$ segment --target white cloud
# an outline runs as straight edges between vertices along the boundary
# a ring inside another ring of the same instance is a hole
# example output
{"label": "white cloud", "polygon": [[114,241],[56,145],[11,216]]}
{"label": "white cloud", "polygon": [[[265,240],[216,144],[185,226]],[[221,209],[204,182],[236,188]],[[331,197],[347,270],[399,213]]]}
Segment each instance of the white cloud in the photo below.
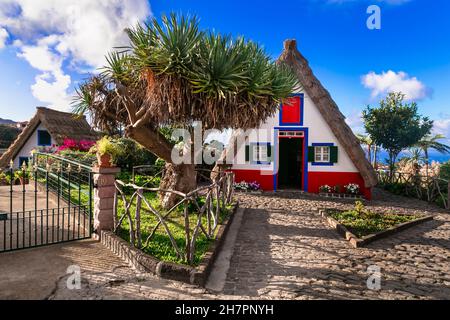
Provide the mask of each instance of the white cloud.
{"label": "white cloud", "polygon": [[373,99],[391,92],[403,92],[408,100],[420,100],[429,96],[431,91],[420,81],[415,77],[411,77],[406,73],[401,71],[397,73],[391,70],[378,74],[371,72],[361,77],[362,83],[366,88],[371,89],[371,95]]}
{"label": "white cloud", "polygon": [[18,56],[24,59],[34,68],[42,72],[35,79],[35,83],[31,89],[34,96],[41,101],[60,109],[67,109],[69,105],[72,85],[71,78],[64,69],[68,66],[74,67],[78,70],[87,70],[92,71],[104,65],[105,61],[104,57],[107,52],[118,46],[128,45],[127,38],[124,29],[148,18],[151,14],[149,2],[145,0],[103,0],[99,1],[85,0],[47,0],[43,1],[29,0],[0,0],[0,47],[1,45],[1,30],[6,28],[14,38],[14,46],[18,51]]}
{"label": "white cloud", "polygon": [[363,133],[365,132],[363,119],[362,118],[362,113],[361,111],[353,110],[346,118],[346,122],[355,133]]}
{"label": "white cloud", "polygon": [[0,50],[4,48],[6,45],[6,40],[8,39],[9,35],[6,29],[0,27]]}
{"label": "white cloud", "polygon": [[434,134],[441,134],[445,136],[446,138],[444,139],[446,143],[450,145],[450,116],[449,116],[436,120],[434,120],[434,124],[433,131]]}

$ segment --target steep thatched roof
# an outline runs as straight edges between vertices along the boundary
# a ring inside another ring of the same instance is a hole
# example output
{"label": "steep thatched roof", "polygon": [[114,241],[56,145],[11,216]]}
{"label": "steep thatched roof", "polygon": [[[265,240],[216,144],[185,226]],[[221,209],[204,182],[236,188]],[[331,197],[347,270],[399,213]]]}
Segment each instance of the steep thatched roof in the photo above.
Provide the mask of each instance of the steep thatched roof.
{"label": "steep thatched roof", "polygon": [[298,50],[296,40],[286,40],[284,43],[284,50],[278,61],[286,64],[290,66],[296,74],[303,89],[310,97],[334,133],[336,137],[345,150],[356,167],[360,172],[365,182],[365,187],[374,187],[377,183],[377,177],[373,168],[366,158],[359,141],[345,121],[345,118],[332,98],[327,90],[323,87],[321,83],[314,75],[307,61]]}
{"label": "steep thatched roof", "polygon": [[56,144],[61,145],[66,138],[69,138],[77,140],[96,140],[99,138],[99,134],[93,130],[87,122],[85,117],[77,118],[71,113],[62,112],[42,107],[38,107],[36,113],[22,132],[10,147],[3,155],[0,159],[0,167],[5,167],[9,166],[9,162],[17,156],[21,149],[41,123],[46,128],[56,143]]}

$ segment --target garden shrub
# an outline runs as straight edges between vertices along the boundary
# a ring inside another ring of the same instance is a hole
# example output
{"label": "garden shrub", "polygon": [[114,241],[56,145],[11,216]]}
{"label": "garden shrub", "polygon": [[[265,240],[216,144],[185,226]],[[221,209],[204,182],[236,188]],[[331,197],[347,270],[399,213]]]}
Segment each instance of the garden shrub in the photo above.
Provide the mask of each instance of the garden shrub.
{"label": "garden shrub", "polygon": [[150,165],[156,162],[156,156],[136,142],[134,140],[126,138],[113,139],[113,143],[117,144],[123,152],[119,155],[117,157],[115,161],[117,166],[124,170],[131,172],[134,166],[143,165]]}
{"label": "garden shrub", "polygon": [[439,177],[442,179],[449,181],[450,179],[450,161],[449,161],[442,164],[441,164],[440,168],[440,172]]}

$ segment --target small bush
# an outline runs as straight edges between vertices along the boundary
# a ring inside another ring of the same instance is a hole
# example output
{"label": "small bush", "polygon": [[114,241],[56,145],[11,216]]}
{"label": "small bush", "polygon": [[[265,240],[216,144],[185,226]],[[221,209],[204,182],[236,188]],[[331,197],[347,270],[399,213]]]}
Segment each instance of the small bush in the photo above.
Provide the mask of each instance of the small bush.
{"label": "small bush", "polygon": [[234,189],[238,191],[257,191],[261,189],[261,187],[259,183],[255,181],[256,182],[253,182],[249,183],[245,181],[240,181],[242,182],[236,183],[234,185]]}
{"label": "small bush", "polygon": [[347,193],[353,195],[359,195],[360,193],[360,187],[359,185],[354,183],[351,183],[344,186],[344,187]]}
{"label": "small bush", "polygon": [[330,193],[334,190],[328,185],[324,185],[319,187],[319,191],[322,193]]}
{"label": "small bush", "polygon": [[340,194],[341,193],[345,190],[344,189],[342,185],[337,185],[333,187],[333,188],[334,193]]}
{"label": "small bush", "polygon": [[161,182],[161,178],[159,177],[149,176],[135,175],[134,179],[134,183],[138,186],[144,186],[150,188],[157,188],[159,187]]}
{"label": "small bush", "polygon": [[449,161],[442,164],[441,164],[439,177],[442,179],[449,181],[450,179],[450,161]]}
{"label": "small bush", "polygon": [[114,143],[121,146],[123,153],[119,155],[116,160],[116,165],[124,170],[131,171],[134,166],[143,165],[152,165],[155,161],[157,159],[156,156],[136,142],[134,140],[126,138],[117,138],[119,139],[114,139]]}

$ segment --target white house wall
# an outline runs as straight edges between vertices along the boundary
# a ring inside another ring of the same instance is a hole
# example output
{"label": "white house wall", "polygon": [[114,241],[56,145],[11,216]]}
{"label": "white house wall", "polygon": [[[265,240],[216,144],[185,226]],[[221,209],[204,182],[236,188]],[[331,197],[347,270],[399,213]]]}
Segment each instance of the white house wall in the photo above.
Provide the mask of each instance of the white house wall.
{"label": "white house wall", "polygon": [[[304,92],[304,109],[303,113],[304,119],[303,126],[283,126],[283,129],[289,130],[289,128],[308,128],[308,145],[310,146],[314,143],[334,143],[338,148],[338,162],[332,166],[316,166],[308,163],[308,172],[359,172],[339,142],[313,102],[308,95]],[[274,128],[279,126],[279,110],[276,115],[268,120],[261,126],[259,131],[260,139],[255,136],[250,136],[248,142],[269,142],[275,146],[275,139]],[[274,171],[273,164],[269,165],[263,165],[245,164],[242,160],[242,155],[238,164],[233,165],[233,169],[240,170],[251,170]],[[245,153],[244,147],[237,154]]]}
{"label": "white house wall", "polygon": [[[20,157],[31,157],[31,152],[38,147],[38,131],[41,130],[47,130],[46,127],[41,124],[40,124],[26,142],[17,155],[14,159],[14,167],[17,167],[16,168],[20,166],[19,161]],[[55,144],[53,137],[51,139],[51,145]]]}

